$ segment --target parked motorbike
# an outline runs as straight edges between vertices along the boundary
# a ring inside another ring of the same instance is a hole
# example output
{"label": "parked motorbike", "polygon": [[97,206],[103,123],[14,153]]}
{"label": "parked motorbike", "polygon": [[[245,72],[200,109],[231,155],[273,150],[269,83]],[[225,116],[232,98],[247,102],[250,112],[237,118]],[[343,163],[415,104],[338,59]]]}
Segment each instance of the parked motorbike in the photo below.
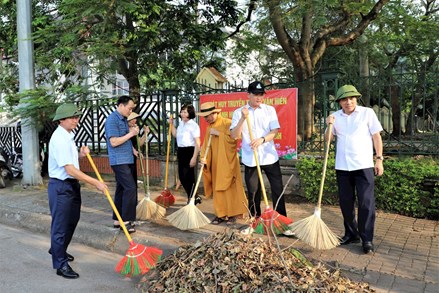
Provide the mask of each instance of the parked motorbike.
{"label": "parked motorbike", "polygon": [[21,148],[14,151],[13,152],[10,157],[10,170],[11,168],[13,178],[21,178],[23,170],[22,171],[23,165],[23,159],[21,151]]}
{"label": "parked motorbike", "polygon": [[0,149],[0,188],[5,188],[6,186],[6,181],[11,180],[12,180],[13,176],[13,174],[10,167],[9,159],[5,151],[1,148]]}

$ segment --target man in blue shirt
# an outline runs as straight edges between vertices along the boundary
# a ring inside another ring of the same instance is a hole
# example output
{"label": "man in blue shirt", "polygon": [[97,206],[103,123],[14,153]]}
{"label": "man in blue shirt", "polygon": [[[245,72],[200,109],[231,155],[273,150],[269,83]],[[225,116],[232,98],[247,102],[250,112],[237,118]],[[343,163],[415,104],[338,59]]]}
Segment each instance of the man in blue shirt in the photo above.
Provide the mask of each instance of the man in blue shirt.
{"label": "man in blue shirt", "polygon": [[[134,162],[133,147],[131,140],[132,137],[136,136],[139,132],[138,126],[132,127],[128,126],[127,118],[135,107],[135,104],[132,98],[128,96],[120,96],[117,102],[117,109],[112,113],[108,117],[105,124],[105,130],[110,164],[116,178],[116,188],[114,200],[115,205],[126,225],[128,232],[133,233],[135,232],[133,221],[136,219],[136,207],[137,203],[136,184],[130,166]],[[113,212],[114,228],[121,228],[119,223],[115,214]]]}

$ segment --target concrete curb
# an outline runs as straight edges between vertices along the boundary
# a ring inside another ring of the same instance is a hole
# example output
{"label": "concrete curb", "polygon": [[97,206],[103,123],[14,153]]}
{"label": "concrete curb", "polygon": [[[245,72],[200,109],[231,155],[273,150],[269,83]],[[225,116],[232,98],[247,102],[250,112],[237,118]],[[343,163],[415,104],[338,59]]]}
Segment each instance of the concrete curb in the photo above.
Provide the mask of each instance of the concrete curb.
{"label": "concrete curb", "polygon": [[[89,223],[80,220],[76,229],[72,241],[92,247],[97,249],[109,251],[119,254],[124,255],[129,246],[128,240],[122,231],[108,227],[103,227],[100,225]],[[11,227],[22,228],[32,232],[48,235],[50,235],[51,216],[40,213],[35,213],[10,207],[6,208],[0,205],[0,222]],[[170,254],[182,244],[178,243],[173,244],[174,238],[165,239],[153,236],[138,230],[132,237],[134,242],[148,246],[152,246],[159,247],[164,251],[164,255]]]}

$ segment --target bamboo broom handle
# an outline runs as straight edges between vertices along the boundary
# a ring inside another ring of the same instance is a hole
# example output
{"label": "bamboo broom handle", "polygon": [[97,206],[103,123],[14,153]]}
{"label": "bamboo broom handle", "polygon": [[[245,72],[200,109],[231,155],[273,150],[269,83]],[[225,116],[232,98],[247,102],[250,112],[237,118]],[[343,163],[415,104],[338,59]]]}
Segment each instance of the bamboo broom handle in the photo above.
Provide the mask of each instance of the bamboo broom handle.
{"label": "bamboo broom handle", "polygon": [[[201,178],[203,171],[204,163],[200,170],[198,176],[197,181],[192,194],[191,199],[192,200],[198,189]],[[204,161],[206,160],[208,151],[210,147],[212,135],[210,133],[208,141],[203,158],[203,162]]]}
{"label": "bamboo broom handle", "polygon": [[[265,186],[262,175],[258,158],[257,149],[253,149],[255,159],[258,173],[259,179],[261,186],[264,202],[268,208],[268,206],[269,206],[265,188]],[[246,120],[249,133],[250,137],[250,141],[253,141],[253,136],[250,123],[249,117],[247,114]]]}
{"label": "bamboo broom handle", "polygon": [[324,184],[326,174],[327,164],[329,153],[330,144],[330,140],[329,138],[331,137],[333,125],[331,122],[328,126],[328,139],[325,146],[326,147],[323,166],[322,177],[319,192],[318,198],[317,209],[321,210],[320,209],[322,199]]}
{"label": "bamboo broom handle", "polygon": [[[148,142],[148,138],[147,138],[145,142],[145,155],[146,173],[146,180],[147,192],[148,196],[150,196],[149,183],[149,155]],[[148,136],[148,134],[146,135]]]}
{"label": "bamboo broom handle", "polygon": [[[145,196],[147,196],[147,189],[146,180],[145,171],[143,163],[141,156],[140,140],[139,139],[138,135],[136,135],[137,146],[138,154],[139,159],[142,173],[143,180],[143,184],[145,193]],[[137,168],[137,166],[134,167]],[[145,143],[146,145],[146,142]],[[137,185],[137,182],[136,183]]]}
{"label": "bamboo broom handle", "polygon": [[[119,222],[121,227],[122,227],[125,234],[129,242],[130,243],[134,242],[133,241],[129,234],[124,222],[121,217],[107,189],[105,189],[105,194]],[[104,183],[104,182],[94,162],[89,153],[87,153],[87,157],[97,177],[100,182]]]}
{"label": "bamboo broom handle", "polygon": [[[168,134],[167,151],[165,174],[165,189],[168,189],[168,176],[169,164],[170,150],[172,127],[172,121],[169,126]],[[173,117],[172,113],[170,116],[171,122],[173,118]]]}

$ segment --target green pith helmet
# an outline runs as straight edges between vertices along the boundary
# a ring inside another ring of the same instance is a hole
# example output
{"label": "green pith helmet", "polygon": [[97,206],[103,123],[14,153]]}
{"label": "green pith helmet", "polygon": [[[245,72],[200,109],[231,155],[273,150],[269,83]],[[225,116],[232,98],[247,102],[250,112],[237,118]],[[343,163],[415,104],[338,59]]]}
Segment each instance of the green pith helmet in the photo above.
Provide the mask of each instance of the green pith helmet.
{"label": "green pith helmet", "polygon": [[342,99],[348,97],[361,97],[361,95],[353,85],[344,85],[337,90],[336,97],[336,102],[337,102]]}
{"label": "green pith helmet", "polygon": [[66,104],[61,105],[57,108],[55,116],[53,119],[53,121],[55,121],[71,117],[77,116],[81,116],[82,114],[82,112],[78,110],[78,109],[75,104],[70,103],[66,103]]}

